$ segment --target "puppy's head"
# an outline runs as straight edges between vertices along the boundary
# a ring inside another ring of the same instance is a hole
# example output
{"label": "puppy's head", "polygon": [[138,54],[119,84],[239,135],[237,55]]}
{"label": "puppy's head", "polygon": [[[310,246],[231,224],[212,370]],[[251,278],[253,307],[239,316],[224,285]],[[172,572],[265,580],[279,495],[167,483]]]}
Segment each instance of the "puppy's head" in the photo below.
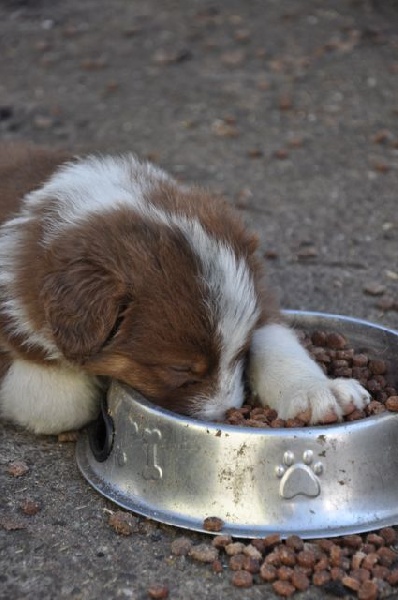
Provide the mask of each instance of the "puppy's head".
{"label": "puppy's head", "polygon": [[220,419],[228,408],[241,405],[243,398],[242,375],[252,332],[263,316],[254,274],[253,240],[243,236],[230,242],[220,238],[220,223],[216,235],[195,220],[181,215],[164,222],[139,216],[128,210],[120,209],[105,215],[97,215],[89,222],[63,233],[47,252],[48,270],[41,293],[47,327],[51,330],[53,340],[65,358],[94,374],[114,377],[130,385],[155,403],[181,413],[207,419]]}

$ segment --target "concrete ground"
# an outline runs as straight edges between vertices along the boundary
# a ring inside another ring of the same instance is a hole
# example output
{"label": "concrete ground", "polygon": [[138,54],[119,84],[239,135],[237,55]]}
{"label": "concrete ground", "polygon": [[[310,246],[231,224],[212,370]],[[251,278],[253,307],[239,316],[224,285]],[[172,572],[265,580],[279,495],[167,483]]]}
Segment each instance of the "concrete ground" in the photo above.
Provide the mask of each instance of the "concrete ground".
{"label": "concrete ground", "polygon": [[[3,0],[0,6],[0,131],[2,139],[27,139],[76,151],[132,151],[157,162],[182,180],[198,182],[229,198],[259,235],[271,282],[278,289],[282,307],[348,314],[398,329],[398,2],[391,0],[264,0],[217,2],[157,0],[85,0]],[[32,435],[0,424],[0,599],[40,599],[147,598],[147,587],[154,582],[168,584],[171,599],[204,598],[275,598],[272,588],[264,584],[243,591],[230,585],[231,572],[214,575],[209,567],[184,559],[170,559],[170,543],[182,531],[140,518],[133,536],[121,537],[108,524],[109,513],[116,508],[93,490],[80,476],[74,458],[74,445]],[[30,470],[18,478],[7,471],[13,461],[24,461]],[[313,587],[302,598],[324,598],[324,591]],[[27,499],[37,504],[37,514],[27,515]],[[189,534],[196,541],[206,536]]]}

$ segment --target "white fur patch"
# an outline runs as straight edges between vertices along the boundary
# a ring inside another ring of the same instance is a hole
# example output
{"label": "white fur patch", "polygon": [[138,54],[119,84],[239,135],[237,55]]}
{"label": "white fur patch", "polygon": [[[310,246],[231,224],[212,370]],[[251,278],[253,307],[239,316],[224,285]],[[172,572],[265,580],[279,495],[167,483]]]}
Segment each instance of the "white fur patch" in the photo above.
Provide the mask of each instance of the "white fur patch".
{"label": "white fur patch", "polygon": [[90,214],[106,212],[119,206],[128,206],[138,210],[145,202],[145,196],[149,194],[156,182],[170,179],[167,174],[151,164],[138,161],[132,154],[121,157],[88,157],[77,162],[66,164],[59,169],[42,188],[27,195],[25,199],[25,205],[28,209],[38,205],[46,206],[51,199],[56,201],[54,214],[50,211],[46,220],[46,233],[43,242],[48,244],[56,238],[58,233],[69,226],[73,227],[84,221]]}
{"label": "white fur patch", "polygon": [[31,362],[22,360],[15,360],[8,371],[0,386],[0,397],[1,417],[21,425],[38,434],[54,434],[64,431],[78,429],[97,416],[99,409],[100,393],[100,386],[97,379],[84,373],[77,369],[51,366],[41,366]]}
{"label": "white fur patch", "polygon": [[355,380],[339,378],[332,380],[328,378],[299,342],[293,331],[279,324],[270,324],[254,332],[251,345],[249,375],[252,391],[256,394],[263,405],[267,405],[277,410],[280,418],[285,419],[292,418],[305,411],[311,411],[311,423],[321,422],[333,412],[339,419],[354,407],[362,410],[370,401],[369,393]]}

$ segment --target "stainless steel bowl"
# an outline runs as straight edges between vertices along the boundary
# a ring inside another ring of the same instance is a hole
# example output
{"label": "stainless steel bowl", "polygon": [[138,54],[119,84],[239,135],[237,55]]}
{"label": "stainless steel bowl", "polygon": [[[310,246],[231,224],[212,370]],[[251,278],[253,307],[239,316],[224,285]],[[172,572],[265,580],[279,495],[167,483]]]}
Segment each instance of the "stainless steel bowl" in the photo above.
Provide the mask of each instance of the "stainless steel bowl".
{"label": "stainless steel bowl", "polygon": [[[202,532],[205,517],[216,516],[224,522],[223,532],[238,537],[261,537],[277,531],[283,537],[294,534],[310,538],[356,533],[398,523],[398,414],[387,413],[350,423],[290,429],[253,429],[200,421],[180,416],[152,405],[136,392],[117,382],[112,382],[101,420],[79,439],[77,446],[77,462],[84,476],[101,493],[122,507],[162,522]],[[287,312],[293,326],[311,331],[315,329],[334,330],[346,335],[352,346],[388,361],[390,377],[398,381],[398,333],[360,320],[317,313]]]}

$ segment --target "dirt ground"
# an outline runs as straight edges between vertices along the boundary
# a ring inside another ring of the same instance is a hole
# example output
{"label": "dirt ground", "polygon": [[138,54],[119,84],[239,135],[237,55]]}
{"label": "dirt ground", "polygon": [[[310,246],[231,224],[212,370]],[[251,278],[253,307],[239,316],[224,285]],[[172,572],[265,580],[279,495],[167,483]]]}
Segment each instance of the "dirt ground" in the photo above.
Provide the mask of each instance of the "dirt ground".
{"label": "dirt ground", "polygon": [[[227,197],[258,232],[271,283],[276,287],[283,307],[346,314],[398,329],[398,2],[394,0],[232,0],[223,2],[131,0],[1,0],[0,5],[0,138],[25,139],[74,151],[133,152],[157,162],[180,179],[200,183]],[[270,585],[260,584],[243,591],[231,585],[231,571],[216,574],[207,566],[170,555],[170,542],[183,532],[140,518],[133,536],[121,537],[107,523],[114,506],[96,493],[80,476],[74,458],[74,444],[60,444],[55,437],[37,437],[0,423],[0,599],[40,599],[147,598],[147,587],[153,582],[167,584],[172,599],[203,598],[277,598]],[[14,478],[6,469],[12,461],[24,461],[29,468],[27,474]],[[297,598],[325,598],[325,590],[314,586]],[[40,509],[32,516],[22,509],[27,499],[35,502]],[[196,542],[207,536],[187,533]]]}

